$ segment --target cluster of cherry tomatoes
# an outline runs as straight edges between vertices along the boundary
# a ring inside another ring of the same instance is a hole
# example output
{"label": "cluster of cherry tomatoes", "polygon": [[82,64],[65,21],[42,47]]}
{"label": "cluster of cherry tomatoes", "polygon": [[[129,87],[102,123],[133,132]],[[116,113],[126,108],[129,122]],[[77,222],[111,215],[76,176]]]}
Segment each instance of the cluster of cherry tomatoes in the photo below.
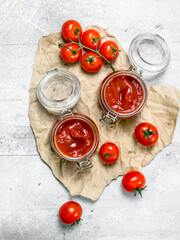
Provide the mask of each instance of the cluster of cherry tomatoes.
{"label": "cluster of cherry tomatoes", "polygon": [[[136,196],[138,192],[142,198],[142,191],[148,186],[145,186],[146,180],[144,176],[141,172],[137,171],[130,171],[123,176],[122,181],[122,185],[124,190],[128,192],[132,193]],[[150,123],[145,122],[147,123],[142,123],[137,126],[134,133],[135,137],[138,142],[144,146],[150,146],[154,145],[157,141],[159,136],[158,131],[156,127]],[[82,208],[79,203],[78,203],[74,201],[70,201],[65,203],[60,207],[59,214],[59,216],[62,222],[66,224],[74,224],[75,222],[79,223],[81,219],[82,212]],[[100,149],[100,156],[103,162],[107,163],[105,164],[111,164],[118,160],[119,154],[119,149],[117,145],[111,142],[107,142],[102,145]]]}
{"label": "cluster of cherry tomatoes", "polygon": [[[111,41],[105,41],[101,46],[101,39],[102,39],[100,35],[97,31],[93,29],[89,29],[82,33],[82,27],[77,21],[73,20],[68,20],[63,24],[62,29],[62,35],[67,43],[63,45],[59,43],[60,51],[60,56],[63,61],[70,63],[74,63],[79,61],[83,69],[88,72],[95,72],[99,71],[103,64],[103,59],[112,66],[112,62],[118,57],[120,51],[118,46],[115,42]],[[83,54],[82,49],[87,51]]]}
{"label": "cluster of cherry tomatoes", "polygon": [[[82,33],[82,29],[80,24],[74,20],[68,20],[63,24],[62,29],[62,34],[63,38],[68,42],[64,45],[60,44],[60,55],[62,59],[66,62],[70,63],[74,63],[80,60],[81,65],[84,70],[88,72],[96,72],[102,67],[103,63],[103,59],[111,65],[114,60],[118,57],[119,53],[119,49],[116,43],[112,41],[105,41],[101,46],[101,36],[97,31],[93,29],[89,29]],[[157,141],[159,137],[158,131],[156,127],[150,123],[142,123],[137,126],[134,132],[135,139],[144,146],[150,146],[154,145]],[[122,179],[122,186],[127,192],[134,193],[134,196],[138,192],[142,198],[142,192],[146,187],[145,185],[146,181],[144,176],[141,172],[137,171],[132,171],[125,174]],[[66,224],[74,224],[75,222],[79,223],[81,219],[82,212],[82,208],[79,203],[74,201],[70,201],[65,203],[60,207],[59,212],[59,216],[62,222]],[[100,156],[103,162],[107,164],[111,164],[116,162],[119,157],[119,149],[117,145],[111,142],[107,142],[102,145],[100,149]],[[89,50],[83,54],[82,49]]]}

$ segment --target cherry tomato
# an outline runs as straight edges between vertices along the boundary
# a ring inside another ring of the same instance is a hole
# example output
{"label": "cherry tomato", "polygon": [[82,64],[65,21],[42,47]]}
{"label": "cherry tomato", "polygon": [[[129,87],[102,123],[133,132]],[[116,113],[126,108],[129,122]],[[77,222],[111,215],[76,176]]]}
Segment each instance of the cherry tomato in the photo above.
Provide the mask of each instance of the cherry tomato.
{"label": "cherry tomato", "polygon": [[81,58],[80,62],[83,69],[88,72],[95,72],[99,71],[103,64],[102,58],[96,53],[94,52],[89,51],[91,52],[84,53]]}
{"label": "cherry tomato", "polygon": [[82,50],[80,49],[79,45],[72,43],[68,45],[61,48],[60,53],[60,57],[66,62],[70,63],[74,63],[78,61],[79,61],[79,58],[80,60],[82,54]]}
{"label": "cherry tomato", "polygon": [[92,29],[89,29],[85,31],[82,36],[82,44],[85,46],[90,48],[94,50],[96,49],[96,42],[97,44],[97,49],[98,49],[101,43],[101,38],[100,40],[101,36],[100,35],[96,30]]}
{"label": "cherry tomato", "polygon": [[[82,28],[81,26],[77,21],[73,20],[69,20],[65,22],[62,27],[62,35],[65,40],[68,41],[73,40],[71,41],[78,42],[79,39],[81,39],[82,33]],[[79,37],[78,39],[78,35],[79,33]]]}
{"label": "cherry tomato", "polygon": [[119,156],[119,149],[116,144],[115,144],[111,142],[106,142],[108,143],[105,143],[101,146],[100,151],[100,156],[103,162],[104,161],[106,163],[110,164],[115,162],[115,160],[116,162]]}
{"label": "cherry tomato", "polygon": [[76,222],[78,223],[80,220],[80,218],[82,214],[82,208],[79,203],[78,203],[74,201],[69,201],[65,203],[60,207],[59,212],[59,216],[62,222],[66,224],[72,224]]}
{"label": "cherry tomato", "polygon": [[123,176],[122,181],[122,185],[124,189],[128,192],[134,192],[134,196],[136,196],[136,192],[138,192],[142,198],[142,194],[141,191],[142,191],[148,186],[145,186],[145,182],[146,182],[144,175],[141,172],[137,171],[131,171],[127,173]]}
{"label": "cherry tomato", "polygon": [[119,55],[119,51],[120,51],[118,46],[115,42],[111,41],[107,41],[105,42],[101,45],[100,50],[99,49],[101,55],[105,57],[108,61],[111,61],[117,59],[118,55]]}
{"label": "cherry tomato", "polygon": [[146,122],[139,124],[136,128],[134,133],[135,135],[136,140],[141,144],[145,146],[150,146],[154,145],[157,141],[159,137],[159,134],[157,129],[153,124]]}

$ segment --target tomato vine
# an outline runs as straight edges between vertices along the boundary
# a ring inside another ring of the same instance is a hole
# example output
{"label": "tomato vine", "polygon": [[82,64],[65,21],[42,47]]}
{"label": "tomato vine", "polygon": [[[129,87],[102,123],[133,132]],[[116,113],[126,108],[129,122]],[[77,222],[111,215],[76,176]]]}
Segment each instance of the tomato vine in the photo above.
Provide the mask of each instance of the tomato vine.
{"label": "tomato vine", "polygon": [[[114,66],[113,68],[112,62],[115,56],[117,51],[121,51],[119,50],[115,50],[117,49],[112,48],[113,53],[114,51],[114,56],[112,60],[110,61],[109,61],[101,54],[100,53],[97,49],[97,42],[99,38],[95,38],[94,40],[96,44],[96,48],[95,50],[88,47],[87,47],[81,43],[79,36],[79,33],[77,29],[75,31],[75,35],[78,35],[78,42],[72,41],[70,38],[70,43],[64,44],[61,43],[57,46],[60,48],[67,46],[73,43],[79,45],[79,46],[82,50],[83,48],[91,51],[96,53],[108,63],[113,71],[115,71]],[[79,49],[76,50],[76,51],[77,52]]]}

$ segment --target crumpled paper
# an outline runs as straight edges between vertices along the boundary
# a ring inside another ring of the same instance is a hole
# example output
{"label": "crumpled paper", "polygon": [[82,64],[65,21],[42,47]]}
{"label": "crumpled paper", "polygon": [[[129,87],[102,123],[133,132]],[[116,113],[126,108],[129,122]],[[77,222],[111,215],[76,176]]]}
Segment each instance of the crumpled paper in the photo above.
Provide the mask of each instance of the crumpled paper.
{"label": "crumpled paper", "polygon": [[[153,159],[158,152],[171,142],[176,124],[180,101],[180,92],[174,87],[157,85],[158,86],[148,87],[148,100],[146,105],[142,112],[137,116],[128,120],[119,120],[113,128],[109,128],[101,123],[99,120],[102,114],[102,110],[99,105],[97,100],[98,88],[102,80],[112,71],[109,65],[105,63],[100,71],[94,74],[87,73],[81,68],[80,63],[70,64],[64,63],[60,58],[58,44],[63,41],[62,37],[60,33],[54,33],[40,39],[39,46],[35,61],[32,81],[30,86],[29,113],[30,121],[37,143],[38,150],[43,161],[47,163],[52,170],[55,177],[66,186],[72,196],[79,195],[95,200],[99,197],[105,186],[113,180],[131,170],[140,170]],[[38,83],[47,72],[54,69],[67,70],[75,74],[80,80],[82,88],[81,96],[79,101],[72,111],[76,112],[86,114],[96,122],[100,132],[100,142],[99,147],[92,157],[94,167],[85,172],[78,172],[76,162],[69,162],[58,157],[51,148],[49,137],[50,130],[57,116],[50,114],[38,101],[36,93]],[[147,148],[137,143],[134,137],[134,130],[137,125],[145,121],[151,122],[159,129],[159,141],[153,146]],[[99,149],[101,145],[108,141],[114,142],[119,146],[120,154],[118,161],[111,165],[107,165],[102,162],[99,155]],[[97,30],[103,38],[103,41],[112,40],[116,42],[119,46],[121,51],[118,58],[113,65],[117,71],[121,69],[127,70],[131,67],[126,53],[117,41],[115,37],[110,35],[106,30],[96,26],[92,26],[88,28],[93,28]]]}

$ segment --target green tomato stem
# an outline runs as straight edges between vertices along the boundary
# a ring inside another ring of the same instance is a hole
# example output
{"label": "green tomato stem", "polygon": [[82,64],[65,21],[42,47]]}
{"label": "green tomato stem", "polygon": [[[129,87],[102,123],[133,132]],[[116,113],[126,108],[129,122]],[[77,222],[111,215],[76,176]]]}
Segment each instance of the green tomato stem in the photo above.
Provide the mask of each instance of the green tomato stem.
{"label": "green tomato stem", "polygon": [[134,194],[135,197],[136,195],[136,190],[140,195],[142,199],[142,193],[141,193],[147,186],[146,184],[146,186],[142,188],[138,187],[137,188],[133,190]]}
{"label": "green tomato stem", "polygon": [[106,153],[104,156],[105,159],[108,159],[109,156],[112,156],[116,154],[112,154]]}
{"label": "green tomato stem", "polygon": [[150,142],[150,137],[149,136],[157,133],[155,132],[157,131],[151,131],[150,129],[150,125],[147,131],[143,130],[142,131],[144,134],[143,138],[144,136],[144,138],[147,137],[149,144]]}

